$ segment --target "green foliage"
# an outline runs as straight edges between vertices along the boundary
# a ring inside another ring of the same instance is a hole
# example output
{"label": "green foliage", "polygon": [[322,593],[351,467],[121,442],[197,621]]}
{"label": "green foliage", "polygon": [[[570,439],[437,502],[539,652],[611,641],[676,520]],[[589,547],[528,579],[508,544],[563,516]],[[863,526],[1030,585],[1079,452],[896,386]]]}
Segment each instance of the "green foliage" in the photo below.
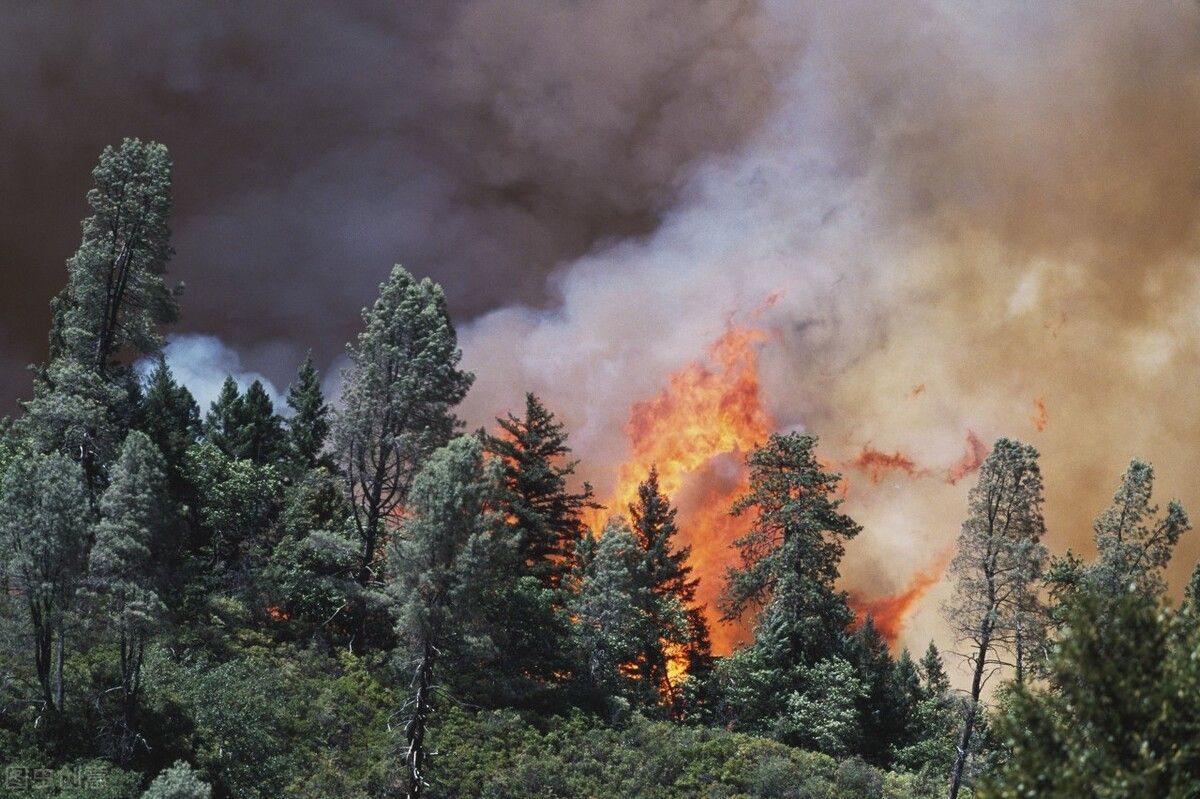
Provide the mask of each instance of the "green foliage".
{"label": "green foliage", "polygon": [[178,761],[157,776],[142,796],[142,799],[210,799],[212,795],[211,786],[204,782],[190,765],[184,761]]}
{"label": "green foliage", "polygon": [[287,443],[282,421],[274,412],[273,404],[261,382],[255,379],[244,395],[239,395],[236,383],[228,376],[223,383],[221,391],[206,416],[204,426],[205,439],[230,458],[237,460],[249,460],[262,465],[277,464],[287,451]]}
{"label": "green foliage", "polygon": [[126,138],[118,148],[105,148],[92,175],[95,185],[86,198],[94,214],[84,220],[81,246],[68,263],[68,286],[58,300],[56,340],[63,350],[51,352],[52,358],[63,355],[105,377],[113,357],[126,345],[142,355],[157,352],[162,342],[156,326],[176,320],[178,313],[177,299],[161,279],[172,251],[166,222],[171,208],[171,160],[164,145]]}
{"label": "green foliage", "polygon": [[68,612],[72,609],[83,576],[86,553],[87,531],[92,516],[85,488],[83,471],[79,465],[60,454],[19,457],[10,464],[0,485],[0,556],[4,583],[8,591],[20,597],[32,642],[21,649],[22,655],[33,660],[43,703],[51,709],[62,705],[61,691],[52,690],[52,649],[55,642],[63,647],[63,630]]}
{"label": "green foliage", "polygon": [[643,563],[643,554],[634,535],[622,517],[614,517],[607,525],[583,568],[578,595],[573,599],[572,610],[582,651],[585,655],[584,676],[589,688],[601,696],[617,701],[617,710],[622,705],[653,705],[656,699],[656,686],[636,678],[636,664],[643,650],[645,639],[655,633],[651,618],[643,611],[649,601],[649,591],[640,575]]}
{"label": "green foliage", "polygon": [[178,493],[182,490],[184,460],[188,448],[195,444],[201,433],[199,407],[186,387],[176,383],[173,375],[164,358],[160,356],[156,366],[149,376],[138,411],[135,427],[148,435],[164,458],[174,490]]}
{"label": "green foliage", "polygon": [[351,365],[344,374],[342,402],[333,427],[333,448],[345,479],[347,496],[352,499],[354,525],[362,547],[356,577],[361,585],[380,582],[378,553],[398,507],[404,502],[416,473],[435,450],[448,443],[460,423],[452,412],[473,381],[473,376],[457,369],[461,354],[440,286],[427,279],[418,281],[398,264],[381,288],[375,304],[362,312],[365,328],[348,352]]}
{"label": "green foliage", "polygon": [[986,780],[981,797],[1071,797],[1195,797],[1200,791],[1200,705],[1195,697],[1200,696],[1200,637],[1194,627],[1183,625],[1141,592],[1106,597],[1103,592],[1085,591],[1072,598],[1065,625],[1048,668],[1048,688],[1016,687],[998,719],[999,732],[1009,750],[1009,757]]}
{"label": "green foliage", "polygon": [[794,433],[785,435],[773,434],[765,446],[755,450],[747,460],[750,471],[750,490],[732,507],[735,515],[754,513],[750,531],[733,543],[739,550],[741,565],[728,571],[723,607],[728,618],[738,618],[752,608],[763,607],[755,632],[755,646],[766,647],[781,667],[812,663],[839,649],[844,633],[852,618],[843,595],[833,589],[846,541],[856,536],[861,527],[838,510],[842,500],[835,498],[840,475],[823,471],[815,455],[816,438]]}
{"label": "green foliage", "polygon": [[638,659],[639,678],[677,715],[683,713],[681,687],[672,677],[667,663],[674,658],[684,662],[683,676],[695,682],[705,680],[713,666],[707,626],[701,610],[695,604],[698,579],[691,576],[690,547],[677,547],[676,510],[660,490],[657,471],[653,466],[647,478],[638,486],[638,500],[629,506],[631,527],[642,554],[642,562],[637,574],[643,590],[640,595],[643,604],[640,608],[648,623]]}
{"label": "green foliage", "polygon": [[317,465],[329,431],[329,408],[326,404],[321,389],[319,377],[310,352],[300,367],[295,380],[289,388],[287,403],[294,413],[286,424],[292,457],[305,467],[313,467]]}
{"label": "green foliage", "polygon": [[1174,500],[1170,502],[1166,513],[1157,520],[1158,506],[1151,504],[1154,470],[1150,464],[1136,460],[1130,464],[1113,499],[1113,504],[1102,513],[1095,523],[1096,561],[1084,570],[1083,577],[1094,589],[1113,596],[1134,589],[1153,597],[1159,597],[1166,591],[1166,585],[1161,573],[1168,563],[1180,537],[1191,528],[1188,518],[1181,504]]}
{"label": "green foliage", "polygon": [[186,475],[196,494],[196,511],[207,535],[201,553],[211,561],[229,570],[242,564],[244,558],[262,542],[263,535],[278,512],[282,493],[281,479],[274,465],[263,465],[250,460],[233,459],[208,442],[190,447],[185,457]]}
{"label": "green foliage", "polygon": [[432,797],[486,797],[500,799],[535,796],[580,797],[619,796],[634,799],[735,799],[794,797],[798,799],[920,799],[942,795],[945,786],[923,791],[914,777],[880,772],[858,760],[843,762],[761,738],[709,728],[648,721],[636,715],[623,727],[602,726],[581,715],[542,719],[537,726],[508,711],[495,711],[472,715],[457,709],[448,709],[434,735],[434,776],[427,794]]}

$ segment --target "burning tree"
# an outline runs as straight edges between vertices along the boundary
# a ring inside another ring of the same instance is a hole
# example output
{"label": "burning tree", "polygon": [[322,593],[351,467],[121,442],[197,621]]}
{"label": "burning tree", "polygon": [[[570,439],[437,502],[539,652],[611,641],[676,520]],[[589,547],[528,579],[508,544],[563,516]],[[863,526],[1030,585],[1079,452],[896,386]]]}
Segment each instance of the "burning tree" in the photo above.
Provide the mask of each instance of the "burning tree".
{"label": "burning tree", "polygon": [[962,527],[956,555],[949,569],[957,581],[955,596],[944,610],[959,643],[970,645],[963,655],[971,669],[972,679],[950,779],[950,799],[958,796],[978,717],[981,692],[989,678],[1003,667],[1014,666],[1017,682],[1022,682],[1031,645],[1038,641],[1039,610],[1036,589],[1047,554],[1040,541],[1045,529],[1042,512],[1043,484],[1035,448],[1003,437],[983,464],[978,483],[969,493],[969,515]]}

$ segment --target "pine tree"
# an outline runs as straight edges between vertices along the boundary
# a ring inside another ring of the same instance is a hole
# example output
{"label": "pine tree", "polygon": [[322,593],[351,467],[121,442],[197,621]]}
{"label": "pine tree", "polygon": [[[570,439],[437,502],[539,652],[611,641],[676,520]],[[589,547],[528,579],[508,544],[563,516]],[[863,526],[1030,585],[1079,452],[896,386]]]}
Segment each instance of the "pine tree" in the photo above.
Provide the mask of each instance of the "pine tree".
{"label": "pine tree", "polygon": [[176,497],[182,494],[181,480],[182,470],[187,449],[196,443],[202,432],[198,405],[186,387],[177,383],[165,359],[160,356],[156,366],[149,376],[138,414],[136,428],[148,436],[162,455]]}
{"label": "pine tree", "polygon": [[178,315],[177,297],[166,286],[162,278],[171,253],[167,223],[171,205],[171,159],[164,145],[126,138],[118,148],[105,148],[92,175],[95,185],[86,198],[94,213],[84,221],[82,244],[68,263],[69,282],[57,305],[58,331],[64,354],[105,379],[113,365],[112,360],[125,346],[142,355],[158,352],[162,342],[156,326],[174,321]]}
{"label": "pine tree", "polygon": [[949,569],[957,580],[955,597],[946,606],[947,619],[960,642],[969,645],[965,657],[972,673],[968,706],[963,720],[950,781],[950,799],[956,799],[961,786],[979,715],[979,701],[987,676],[1006,663],[1005,655],[1013,657],[1018,682],[1022,681],[1025,658],[1040,615],[1036,605],[1036,585],[1041,576],[1046,551],[1040,542],[1045,530],[1042,513],[1043,487],[1036,449],[1012,440],[1001,438],[981,468],[978,484],[969,492],[969,513],[958,540],[958,551]]}
{"label": "pine tree", "polygon": [[204,420],[203,431],[205,440],[230,457],[237,457],[241,419],[241,397],[236,381],[230,376],[226,376],[216,399],[212,402]]}
{"label": "pine tree", "polygon": [[639,661],[640,678],[670,704],[678,703],[678,693],[669,664],[674,658],[681,664],[683,673],[701,678],[711,659],[706,626],[700,609],[694,606],[698,579],[691,577],[691,568],[687,563],[691,551],[690,547],[676,548],[676,512],[660,489],[657,470],[652,467],[647,479],[638,486],[638,500],[629,506],[631,527],[642,553],[643,564],[640,570],[647,604],[642,610],[650,623],[650,631],[643,643]]}
{"label": "pine tree", "polygon": [[250,460],[260,464],[278,464],[287,452],[287,439],[281,418],[275,414],[273,403],[261,382],[255,379],[240,400],[239,424],[235,457]]}
{"label": "pine tree", "polygon": [[443,660],[467,660],[469,651],[488,648],[485,625],[481,625],[483,600],[491,585],[495,564],[504,562],[503,520],[495,510],[500,477],[486,462],[478,438],[462,436],[433,454],[411,484],[401,535],[392,538],[389,557],[395,577],[390,592],[395,601],[396,629],[404,644],[399,657],[413,671],[413,696],[407,705],[405,778],[408,797],[420,796],[426,784],[427,747],[425,742],[433,706],[436,665]]}
{"label": "pine tree", "polygon": [[300,367],[295,380],[289,388],[287,402],[293,413],[287,424],[290,447],[293,457],[306,467],[313,467],[317,465],[329,431],[329,409],[322,392],[319,377],[310,352]]}
{"label": "pine tree", "polygon": [[867,616],[851,638],[848,653],[863,686],[863,693],[858,705],[859,722],[863,744],[859,752],[866,761],[884,767],[889,764],[894,747],[902,743],[905,720],[905,699],[897,682],[896,664],[891,658],[887,644],[875,625],[872,617]]}
{"label": "pine tree", "polygon": [[116,725],[115,744],[116,760],[123,765],[129,761],[140,738],[136,717],[141,689],[141,671],[147,641],[163,623],[165,608],[159,595],[156,565],[169,544],[171,513],[164,459],[148,436],[135,430],[129,434],[112,469],[111,480],[100,501],[100,520],[96,525],[89,560],[88,585],[102,623],[115,634],[118,643],[120,718]]}
{"label": "pine tree", "polygon": [[399,265],[394,268],[373,306],[363,310],[365,328],[349,351],[350,367],[345,371],[342,405],[333,423],[334,450],[353,506],[353,523],[361,546],[356,578],[363,587],[379,579],[378,550],[398,518],[396,511],[404,503],[415,476],[430,454],[448,442],[460,424],[453,412],[473,381],[473,376],[456,369],[461,356],[441,288],[429,279],[418,281]]}
{"label": "pine tree", "polygon": [[60,454],[17,457],[10,465],[4,477],[0,497],[0,547],[6,585],[27,609],[36,672],[45,708],[62,711],[65,693],[63,670],[67,613],[72,609],[84,570],[91,513],[82,467]]}
{"label": "pine tree", "polygon": [[754,645],[767,648],[776,666],[783,671],[795,664],[811,664],[841,650],[844,632],[853,618],[843,593],[834,590],[845,542],[857,535],[861,527],[839,511],[841,500],[836,498],[839,475],[822,471],[815,455],[816,438],[793,433],[772,435],[766,445],[749,455],[749,492],[735,503],[732,512],[736,515],[754,512],[751,530],[734,542],[740,553],[740,566],[728,569],[722,605],[726,619],[735,620],[753,608],[763,608],[756,625]]}
{"label": "pine tree", "polygon": [[572,570],[575,547],[586,527],[583,516],[586,510],[596,507],[591,488],[586,482],[577,494],[566,487],[577,464],[566,459],[570,453],[564,427],[533,393],[528,393],[524,418],[511,415],[496,420],[502,431],[501,435],[486,437],[486,445],[489,452],[501,459],[504,469],[506,492],[504,507],[517,532],[518,552],[526,568],[548,588],[557,588]]}
{"label": "pine tree", "polygon": [[1180,537],[1191,528],[1186,512],[1178,501],[1172,500],[1164,517],[1155,520],[1159,508],[1151,503],[1154,475],[1153,466],[1135,459],[1125,473],[1111,505],[1097,519],[1094,526],[1097,555],[1096,562],[1083,570],[1083,576],[1094,588],[1112,596],[1134,589],[1152,597],[1160,597],[1167,587],[1162,574]]}
{"label": "pine tree", "polygon": [[637,704],[651,704],[657,699],[656,686],[635,679],[636,664],[643,651],[645,638],[655,634],[653,623],[642,610],[651,600],[642,574],[643,556],[635,536],[623,518],[614,516],[608,522],[598,541],[594,544],[572,605],[582,649],[586,656],[586,679],[590,688],[602,697],[617,698]]}

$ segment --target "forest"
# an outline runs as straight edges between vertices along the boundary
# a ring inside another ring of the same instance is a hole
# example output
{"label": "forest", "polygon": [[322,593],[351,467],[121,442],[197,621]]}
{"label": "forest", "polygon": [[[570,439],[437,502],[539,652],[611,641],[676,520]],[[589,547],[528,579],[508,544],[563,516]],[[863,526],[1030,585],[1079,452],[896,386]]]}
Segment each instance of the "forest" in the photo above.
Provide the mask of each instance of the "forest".
{"label": "forest", "polygon": [[954,650],[893,651],[869,615],[857,616],[838,582],[845,546],[862,528],[843,511],[839,475],[820,458],[816,435],[776,432],[747,454],[748,489],[727,511],[746,522],[715,611],[752,629],[748,644],[717,657],[672,503],[651,467],[627,507],[604,507],[577,474],[567,429],[535,394],[489,429],[467,430],[454,411],[471,388],[441,287],[396,265],[363,315],[337,397],[326,397],[312,358],[298,365],[282,408],[257,381],[243,389],[230,377],[209,409],[200,407],[163,358],[164,334],[179,316],[182,290],[168,284],[172,165],[165,146],[129,138],[99,156],[80,243],[50,311],[48,360],[34,367],[34,393],[0,429],[0,795],[15,797],[763,797],[895,799],[926,797],[1194,797],[1200,794],[1200,570],[1182,593],[1169,591],[1164,572],[1190,523],[1182,504],[1153,500],[1154,467],[1138,459],[1114,476],[1111,506],[1095,510],[1093,559],[1047,549],[1039,453],[1009,437],[993,441],[971,488],[950,570],[955,592],[943,609]]}

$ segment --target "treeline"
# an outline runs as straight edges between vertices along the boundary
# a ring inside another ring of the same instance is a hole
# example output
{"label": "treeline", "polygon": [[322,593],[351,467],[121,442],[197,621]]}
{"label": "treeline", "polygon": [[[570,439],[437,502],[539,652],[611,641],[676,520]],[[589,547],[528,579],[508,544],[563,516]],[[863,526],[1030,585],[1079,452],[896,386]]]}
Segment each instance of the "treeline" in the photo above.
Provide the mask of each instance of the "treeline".
{"label": "treeline", "polygon": [[[566,430],[536,396],[489,431],[465,432],[454,411],[470,388],[441,288],[396,266],[364,315],[333,410],[310,358],[300,365],[281,410],[258,382],[242,390],[231,378],[203,412],[161,357],[162,327],[177,319],[179,291],[168,289],[170,162],[164,146],[129,139],[100,157],[80,248],[68,263],[67,286],[53,302],[49,361],[36,369],[34,395],[0,435],[0,574],[4,583],[0,636],[0,751],[8,796],[196,796],[589,795],[609,779],[630,796],[940,796],[976,786],[983,796],[1100,796],[1082,788],[1099,773],[1163,796],[1192,795],[1197,637],[1190,609],[1167,611],[1162,571],[1189,521],[1176,502],[1160,515],[1150,501],[1153,471],[1136,461],[1096,526],[1098,559],[1050,558],[1043,545],[1042,488],[1035,450],[1001,439],[981,470],[952,569],[958,587],[948,615],[972,675],[967,693],[954,692],[937,648],[894,656],[870,619],[856,620],[837,584],[843,547],[861,528],[840,510],[837,475],[821,468],[811,435],[773,435],[748,457],[749,489],[729,510],[749,520],[718,609],[727,619],[753,622],[752,642],[728,657],[715,658],[673,508],[651,469],[629,508],[602,508],[575,473]],[[629,762],[623,735],[672,740],[687,756],[646,755],[647,772],[602,770],[580,747],[607,742],[614,763]],[[1005,680],[987,713],[988,687]],[[608,513],[599,536],[588,522]]]}

